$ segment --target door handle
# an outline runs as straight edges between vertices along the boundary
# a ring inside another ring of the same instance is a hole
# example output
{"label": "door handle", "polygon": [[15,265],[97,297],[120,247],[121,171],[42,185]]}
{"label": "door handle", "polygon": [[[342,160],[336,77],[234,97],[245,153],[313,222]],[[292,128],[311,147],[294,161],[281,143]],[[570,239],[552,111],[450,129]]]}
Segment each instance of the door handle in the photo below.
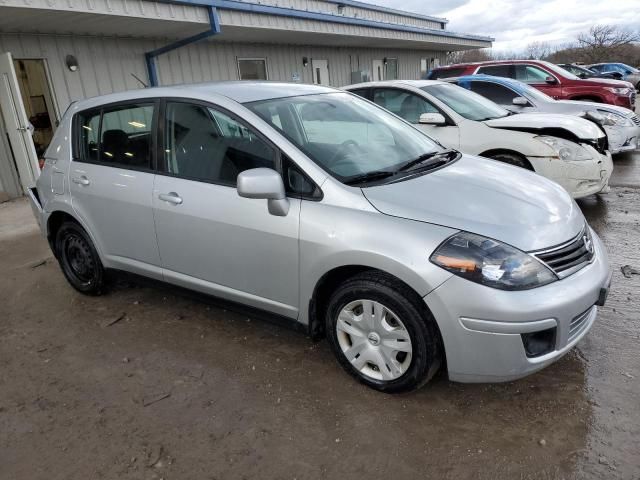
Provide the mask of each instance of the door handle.
{"label": "door handle", "polygon": [[90,184],[90,180],[85,176],[83,175],[79,177],[73,177],[72,179],[73,183],[75,183],[79,185],[87,186]]}
{"label": "door handle", "polygon": [[175,205],[179,205],[183,203],[183,199],[175,192],[171,192],[167,194],[159,194],[158,197],[159,199]]}

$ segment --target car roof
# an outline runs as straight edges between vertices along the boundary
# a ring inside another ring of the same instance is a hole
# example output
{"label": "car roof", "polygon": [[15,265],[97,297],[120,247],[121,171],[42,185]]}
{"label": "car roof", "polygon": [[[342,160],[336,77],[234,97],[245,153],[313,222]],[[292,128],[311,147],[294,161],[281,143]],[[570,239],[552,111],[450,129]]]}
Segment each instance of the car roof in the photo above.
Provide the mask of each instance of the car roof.
{"label": "car roof", "polygon": [[510,64],[519,63],[526,63],[541,64],[546,65],[551,63],[540,60],[518,59],[513,60],[494,60],[474,62],[468,62],[464,63],[452,64],[435,68],[432,70],[438,70],[443,69],[463,67],[490,65]]}
{"label": "car roof", "polygon": [[339,92],[339,90],[331,87],[305,84],[263,81],[225,81],[221,82],[211,82],[195,84],[186,84],[139,89],[105,95],[82,100],[77,102],[76,109],[90,108],[110,103],[148,98],[177,97],[205,99],[209,96],[224,96],[239,103],[243,103],[295,96]]}
{"label": "car roof", "polygon": [[410,86],[416,88],[421,88],[427,86],[433,85],[444,84],[449,83],[444,81],[436,80],[389,80],[385,81],[381,81],[365,82],[357,84],[349,85],[342,88],[350,90],[360,88],[368,88],[378,86]]}
{"label": "car roof", "polygon": [[464,83],[474,81],[486,81],[498,84],[512,88],[517,90],[520,92],[524,91],[522,82],[514,79],[503,77],[481,74],[476,74],[474,75],[470,75],[460,76],[456,78],[456,81]]}

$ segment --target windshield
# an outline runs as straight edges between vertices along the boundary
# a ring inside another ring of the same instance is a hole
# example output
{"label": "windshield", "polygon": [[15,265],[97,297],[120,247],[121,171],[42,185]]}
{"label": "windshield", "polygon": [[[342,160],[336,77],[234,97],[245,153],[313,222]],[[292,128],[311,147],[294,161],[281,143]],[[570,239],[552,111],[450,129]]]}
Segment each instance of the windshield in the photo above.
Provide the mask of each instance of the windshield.
{"label": "windshield", "polygon": [[622,64],[622,63],[620,64],[616,64],[618,65],[634,74],[640,73],[640,71],[637,69],[626,64]]}
{"label": "windshield", "polygon": [[273,99],[244,104],[250,109],[281,132],[313,161],[344,183],[373,173],[382,174],[396,173],[404,166],[423,156],[443,151],[442,147],[430,138],[387,111],[353,94],[338,92]]}
{"label": "windshield", "polygon": [[571,72],[555,64],[548,62],[540,62],[550,70],[568,79],[573,80],[581,80],[580,78]]}
{"label": "windshield", "polygon": [[450,84],[438,84],[422,87],[422,90],[433,96],[463,117],[470,120],[481,121],[504,117],[510,114],[508,111],[482,96],[458,86]]}

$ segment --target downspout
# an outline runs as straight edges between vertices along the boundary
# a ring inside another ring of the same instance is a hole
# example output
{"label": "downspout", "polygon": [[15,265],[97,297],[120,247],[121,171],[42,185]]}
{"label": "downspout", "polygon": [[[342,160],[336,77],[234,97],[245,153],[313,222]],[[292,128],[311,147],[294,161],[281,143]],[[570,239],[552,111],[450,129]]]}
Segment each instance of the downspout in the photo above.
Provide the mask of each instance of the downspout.
{"label": "downspout", "polygon": [[187,38],[179,40],[175,42],[154,50],[145,53],[145,58],[150,85],[151,87],[158,86],[158,77],[156,61],[156,57],[170,51],[221,33],[219,18],[216,7],[206,5],[202,5],[208,7],[208,12],[210,25],[210,29]]}

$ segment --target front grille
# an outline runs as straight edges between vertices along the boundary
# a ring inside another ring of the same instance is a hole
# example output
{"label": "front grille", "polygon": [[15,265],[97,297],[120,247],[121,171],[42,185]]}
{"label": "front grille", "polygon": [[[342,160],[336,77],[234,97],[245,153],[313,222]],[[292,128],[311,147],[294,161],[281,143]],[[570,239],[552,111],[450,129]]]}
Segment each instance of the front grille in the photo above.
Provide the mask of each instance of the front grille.
{"label": "front grille", "polygon": [[569,328],[569,333],[568,340],[571,341],[577,335],[582,332],[583,328],[586,324],[592,311],[593,307],[590,307],[589,309],[571,320]]}
{"label": "front grille", "polygon": [[636,114],[635,114],[631,117],[630,117],[633,123],[640,126],[640,117]]}
{"label": "front grille", "polygon": [[579,270],[588,264],[592,260],[594,253],[594,249],[588,227],[585,227],[580,234],[570,241],[562,245],[541,251],[533,252],[533,255],[549,267],[561,278],[563,278]]}

